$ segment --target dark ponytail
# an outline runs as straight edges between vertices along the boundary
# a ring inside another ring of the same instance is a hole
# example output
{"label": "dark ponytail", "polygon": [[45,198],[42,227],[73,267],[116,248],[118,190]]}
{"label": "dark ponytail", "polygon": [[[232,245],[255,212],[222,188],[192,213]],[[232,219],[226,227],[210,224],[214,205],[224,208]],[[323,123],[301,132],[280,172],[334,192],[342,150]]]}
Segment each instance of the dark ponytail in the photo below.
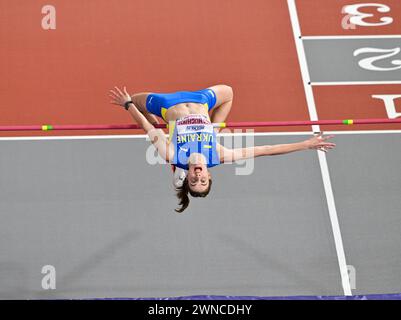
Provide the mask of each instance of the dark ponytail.
{"label": "dark ponytail", "polygon": [[203,192],[195,192],[190,189],[189,186],[187,178],[186,177],[181,188],[176,188],[177,194],[177,196],[179,200],[179,204],[180,208],[175,209],[176,212],[181,213],[189,206],[190,199],[189,198],[188,193],[193,197],[206,197],[209,193],[211,189],[212,184],[212,180],[210,177],[208,188]]}

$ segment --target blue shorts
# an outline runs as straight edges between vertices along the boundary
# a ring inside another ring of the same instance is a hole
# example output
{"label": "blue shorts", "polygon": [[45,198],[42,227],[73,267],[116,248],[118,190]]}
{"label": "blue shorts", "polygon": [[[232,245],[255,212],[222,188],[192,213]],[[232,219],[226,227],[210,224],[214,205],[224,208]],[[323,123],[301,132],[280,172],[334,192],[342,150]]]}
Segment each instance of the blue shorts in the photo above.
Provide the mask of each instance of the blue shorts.
{"label": "blue shorts", "polygon": [[190,102],[203,104],[207,107],[209,112],[216,104],[216,96],[215,92],[211,89],[205,89],[198,91],[182,91],[171,93],[152,93],[148,95],[146,102],[146,107],[147,111],[155,115],[165,119],[165,114],[167,110],[171,107],[180,103],[188,103]]}

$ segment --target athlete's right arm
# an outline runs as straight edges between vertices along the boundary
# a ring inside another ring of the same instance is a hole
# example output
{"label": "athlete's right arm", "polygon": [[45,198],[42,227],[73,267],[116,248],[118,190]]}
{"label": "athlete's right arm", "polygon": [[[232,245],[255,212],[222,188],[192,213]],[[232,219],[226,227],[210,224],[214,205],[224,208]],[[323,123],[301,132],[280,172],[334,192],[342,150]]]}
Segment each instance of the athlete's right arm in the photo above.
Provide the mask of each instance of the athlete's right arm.
{"label": "athlete's right arm", "polygon": [[270,156],[281,155],[290,153],[298,151],[315,149],[316,150],[320,150],[326,152],[334,148],[336,144],[326,141],[334,137],[334,135],[324,136],[322,132],[313,137],[304,141],[293,143],[286,144],[266,145],[243,148],[229,149],[217,143],[217,148],[221,162],[230,163],[235,161],[240,160],[264,156]]}

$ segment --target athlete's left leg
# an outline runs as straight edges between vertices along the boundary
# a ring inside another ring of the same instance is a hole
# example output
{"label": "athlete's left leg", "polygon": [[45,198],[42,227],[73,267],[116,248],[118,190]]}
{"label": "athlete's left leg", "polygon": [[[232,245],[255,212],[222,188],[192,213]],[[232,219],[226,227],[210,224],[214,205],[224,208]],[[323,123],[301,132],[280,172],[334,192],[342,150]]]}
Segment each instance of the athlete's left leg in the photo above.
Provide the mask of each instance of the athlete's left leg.
{"label": "athlete's left leg", "polygon": [[147,111],[146,104],[147,97],[152,93],[148,92],[140,92],[142,93],[138,93],[131,95],[132,100],[135,105],[141,113],[145,116],[148,121],[154,125],[159,123],[158,118],[153,114]]}

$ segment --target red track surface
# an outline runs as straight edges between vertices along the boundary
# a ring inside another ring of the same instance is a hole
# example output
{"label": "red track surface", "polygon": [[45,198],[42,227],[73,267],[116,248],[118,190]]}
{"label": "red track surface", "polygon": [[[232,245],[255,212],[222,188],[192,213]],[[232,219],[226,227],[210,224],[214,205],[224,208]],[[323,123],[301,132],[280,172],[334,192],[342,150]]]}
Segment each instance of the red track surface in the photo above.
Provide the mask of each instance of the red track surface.
{"label": "red track surface", "polygon": [[[34,123],[73,124],[94,124],[105,123],[124,124],[132,120],[123,109],[109,104],[108,90],[116,85],[126,85],[132,93],[144,91],[163,92],[182,90],[196,90],[220,83],[231,85],[235,95],[232,113],[226,121],[281,121],[310,120],[286,1],[282,0],[253,0],[249,2],[241,0],[205,0],[201,2],[193,0],[121,0],[114,2],[108,0],[52,1],[57,11],[57,30],[42,30],[41,25],[43,0],[10,0],[0,2],[0,38],[2,46],[0,53],[0,82],[1,98],[0,125],[28,125]],[[383,106],[369,98],[372,91],[383,93],[382,88],[327,87],[315,89],[319,119],[385,118]],[[345,1],[322,1],[303,0],[297,2],[302,29],[306,35],[331,34],[362,34],[361,30],[339,30],[342,15],[337,11]],[[2,136],[80,134],[89,132],[73,132],[1,133]],[[374,31],[381,34],[399,33],[399,24]],[[398,8],[400,4],[398,0],[385,0]],[[290,128],[275,128],[269,130],[289,132]],[[293,131],[309,130],[304,127],[291,127]],[[401,92],[400,86],[385,89]],[[100,133],[122,134],[120,130]]]}

